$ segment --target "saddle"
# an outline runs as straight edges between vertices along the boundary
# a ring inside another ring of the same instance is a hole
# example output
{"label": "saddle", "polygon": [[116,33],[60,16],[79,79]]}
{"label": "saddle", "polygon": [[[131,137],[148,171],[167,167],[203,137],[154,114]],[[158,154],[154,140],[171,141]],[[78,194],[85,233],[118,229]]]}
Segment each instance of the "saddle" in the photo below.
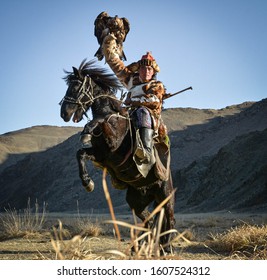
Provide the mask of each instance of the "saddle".
{"label": "saddle", "polygon": [[[140,163],[137,157],[134,157],[134,160],[138,169],[140,173],[144,177],[146,177],[149,171],[153,168],[156,176],[159,180],[166,181],[169,179],[170,171],[170,147],[164,142],[156,142],[155,141],[153,150],[154,156],[154,161],[153,161],[149,164]],[[120,190],[124,190],[128,188],[128,184],[116,178],[116,177],[113,173],[111,177],[112,186],[116,189]]]}
{"label": "saddle", "polygon": [[[120,147],[124,138],[128,132],[127,127],[129,124],[132,130],[129,117],[125,114],[123,115],[119,113],[108,116],[104,119],[93,120],[87,124],[82,134],[88,133],[95,136],[103,134],[105,140],[111,151],[114,152]],[[154,138],[153,154],[151,162],[147,164],[139,161],[138,157],[133,156],[133,159],[140,174],[145,178],[151,169],[153,168],[157,178],[163,181],[167,181],[169,179],[170,169],[170,146],[168,141],[164,141],[159,137]],[[125,183],[122,182],[113,176],[112,176],[112,185],[117,189],[125,189],[126,187]],[[140,135],[138,138],[138,131],[134,134],[136,134],[136,139],[132,139],[132,143],[136,143],[129,148],[129,153],[126,157],[130,156],[130,149],[133,155],[137,145],[141,142]],[[124,121],[121,120],[124,118]]]}

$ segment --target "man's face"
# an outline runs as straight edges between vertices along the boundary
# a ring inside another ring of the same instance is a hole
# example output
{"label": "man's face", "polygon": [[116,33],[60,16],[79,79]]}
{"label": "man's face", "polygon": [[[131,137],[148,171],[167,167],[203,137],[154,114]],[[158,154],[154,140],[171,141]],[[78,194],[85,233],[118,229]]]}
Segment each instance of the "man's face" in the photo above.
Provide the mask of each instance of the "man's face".
{"label": "man's face", "polygon": [[151,80],[153,76],[154,72],[154,69],[150,66],[141,65],[139,69],[139,76],[142,82],[147,82]]}

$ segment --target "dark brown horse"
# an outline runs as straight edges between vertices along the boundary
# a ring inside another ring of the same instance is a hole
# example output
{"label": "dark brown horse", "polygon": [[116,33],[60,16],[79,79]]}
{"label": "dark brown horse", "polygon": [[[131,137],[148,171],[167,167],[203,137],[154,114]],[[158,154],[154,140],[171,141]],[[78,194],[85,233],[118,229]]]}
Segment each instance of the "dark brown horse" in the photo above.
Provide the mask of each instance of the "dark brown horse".
{"label": "dark brown horse", "polygon": [[[112,179],[112,183],[115,188],[122,189],[127,189],[126,200],[130,207],[143,222],[149,215],[147,207],[154,202],[154,206],[159,204],[165,199],[173,193],[173,189],[171,172],[165,180],[160,179],[156,174],[154,168],[151,168],[146,177],[142,176],[139,171],[133,158],[133,152],[135,145],[135,130],[127,113],[121,106],[121,101],[116,98],[116,91],[121,89],[121,85],[116,76],[108,73],[105,69],[96,66],[94,61],[87,62],[84,60],[78,69],[73,66],[73,72],[66,72],[66,80],[68,87],[66,94],[61,103],[61,116],[66,123],[73,116],[74,123],[80,121],[84,113],[91,107],[93,119],[85,128],[81,135],[88,138],[91,143],[91,147],[79,149],[77,153],[77,157],[79,168],[79,173],[83,186],[89,191],[93,191],[94,187],[94,183],[87,172],[86,163],[89,159],[102,168],[106,168]],[[174,216],[174,196],[165,204],[165,216],[163,222],[162,231],[173,229],[175,221]],[[161,238],[161,243],[165,245],[169,243],[171,235],[168,234]],[[169,250],[171,246],[166,246],[165,250]]]}

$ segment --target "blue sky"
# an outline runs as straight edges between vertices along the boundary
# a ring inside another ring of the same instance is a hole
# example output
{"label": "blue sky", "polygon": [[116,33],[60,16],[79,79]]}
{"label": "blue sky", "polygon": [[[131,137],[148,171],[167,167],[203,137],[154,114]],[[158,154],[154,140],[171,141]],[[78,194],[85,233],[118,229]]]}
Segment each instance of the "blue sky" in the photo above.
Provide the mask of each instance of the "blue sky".
{"label": "blue sky", "polygon": [[[267,54],[267,1],[227,0],[222,1],[210,0],[185,0],[143,1],[137,0],[133,2],[101,0],[97,1],[83,0],[48,0],[44,1],[32,0],[10,0],[1,2],[0,19],[0,32],[1,36],[0,53],[1,72],[0,77],[0,134],[36,125],[76,125],[72,123],[64,123],[59,114],[60,108],[58,103],[65,94],[66,86],[62,78],[64,76],[63,69],[70,70],[72,66],[78,66],[84,58],[92,59],[98,47],[94,32],[94,21],[99,12],[106,11],[112,16],[118,15],[129,19],[131,28],[124,46],[128,64],[139,59],[147,51],[151,51],[161,69],[158,77],[165,85],[168,92],[175,92],[191,85],[195,89],[169,99],[165,103],[165,108],[184,107],[220,109],[229,105],[237,104],[247,101],[259,101],[267,96]],[[77,125],[82,126],[86,123],[86,119]],[[107,68],[103,61],[99,63]]]}

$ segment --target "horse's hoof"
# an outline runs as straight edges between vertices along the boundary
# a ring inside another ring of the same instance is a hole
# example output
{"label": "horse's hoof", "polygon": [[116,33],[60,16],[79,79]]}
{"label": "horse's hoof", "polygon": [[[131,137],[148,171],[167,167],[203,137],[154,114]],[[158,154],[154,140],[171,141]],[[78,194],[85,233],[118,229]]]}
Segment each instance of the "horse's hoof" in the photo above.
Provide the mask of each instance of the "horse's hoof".
{"label": "horse's hoof", "polygon": [[83,176],[82,183],[84,187],[87,192],[92,192],[94,189],[94,182],[88,177],[90,176]]}
{"label": "horse's hoof", "polygon": [[94,183],[92,180],[88,185],[84,186],[85,190],[88,192],[92,192],[94,189]]}
{"label": "horse's hoof", "polygon": [[167,247],[163,247],[165,248],[160,250],[160,255],[163,256],[173,255],[174,251],[172,246],[165,246]]}

